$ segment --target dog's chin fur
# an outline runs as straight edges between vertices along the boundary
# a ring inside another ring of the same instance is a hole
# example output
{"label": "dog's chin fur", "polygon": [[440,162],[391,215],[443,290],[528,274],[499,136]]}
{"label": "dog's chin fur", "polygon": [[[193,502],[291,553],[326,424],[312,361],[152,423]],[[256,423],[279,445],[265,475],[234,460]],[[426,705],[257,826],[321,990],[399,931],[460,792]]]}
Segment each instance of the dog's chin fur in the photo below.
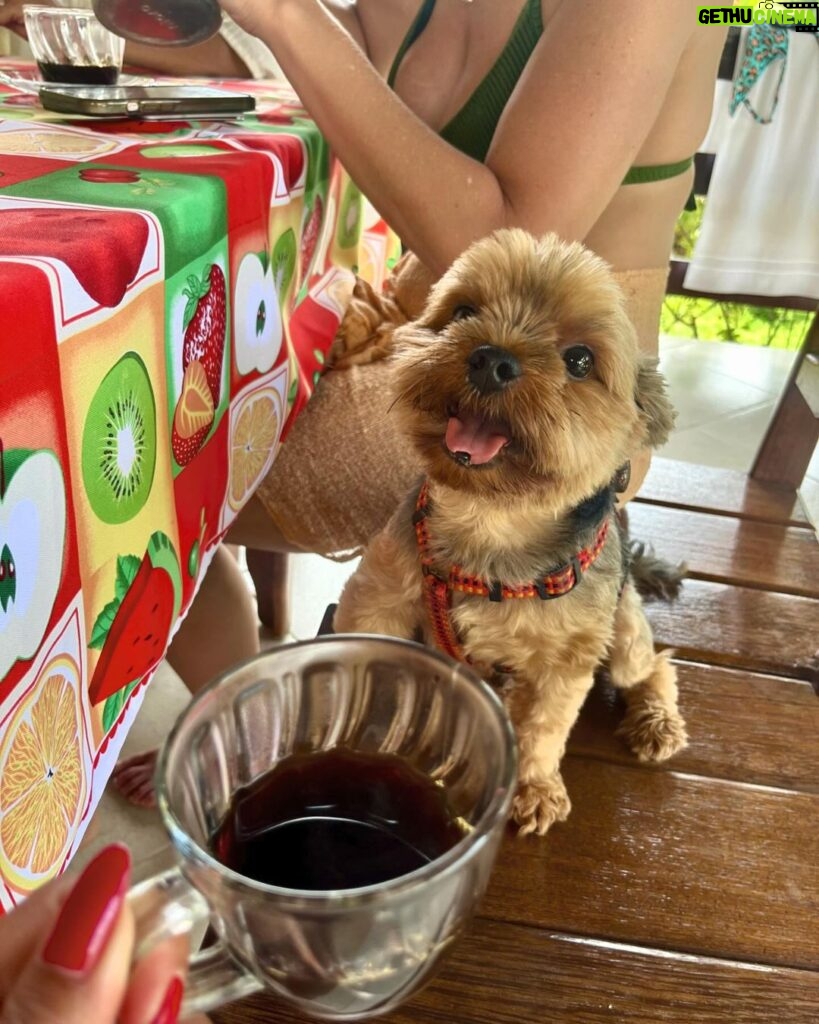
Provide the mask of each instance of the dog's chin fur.
{"label": "dog's chin fur", "polygon": [[[621,464],[641,445],[662,443],[674,420],[665,395],[663,381],[651,362],[638,360],[635,333],[625,313],[621,296],[606,265],[579,244],[562,244],[552,235],[537,241],[523,231],[503,231],[475,245],[462,256],[434,288],[422,317],[396,331],[397,409],[430,479],[453,489],[490,500],[530,497],[551,513],[566,510],[607,485]],[[458,464],[443,442],[452,411],[479,415],[495,423],[511,440],[489,464],[475,466]],[[476,347],[487,344],[507,349],[520,363],[523,375],[500,393],[481,395],[468,381],[467,359]],[[569,375],[561,353],[579,343],[593,350],[595,365],[589,377],[577,381]],[[455,309],[469,305],[476,314],[465,319],[453,319]]]}
{"label": "dog's chin fur", "polygon": [[[553,235],[538,241],[522,231],[503,231],[472,246],[436,285],[420,318],[397,331],[397,405],[409,438],[420,454],[430,483],[425,556],[433,573],[445,578],[454,564],[462,573],[513,584],[536,579],[590,547],[613,504],[612,480],[617,470],[639,447],[662,443],[674,420],[656,364],[641,359],[619,292],[605,264],[580,245],[562,243]],[[638,595],[624,573],[622,539],[611,520],[606,543],[577,586],[558,600],[507,600],[497,603],[466,593],[451,593],[451,617],[466,658],[488,678],[499,663],[512,672],[503,694],[519,740],[519,786],[513,813],[523,832],[543,832],[569,812],[569,800],[558,770],[566,740],[598,665],[608,658],[613,683],[622,688],[629,706],[623,734],[640,759],[663,760],[685,743],[685,729],[676,707],[675,671],[666,656],[656,655]],[[413,524],[417,488],[369,547],[342,595],[335,620],[335,630],[432,638]],[[468,358],[484,344],[505,349],[516,359],[522,372],[498,393],[482,394],[470,383]],[[562,353],[572,345],[586,345],[594,355],[594,370],[581,380],[571,377]],[[469,446],[480,465],[461,465],[447,448],[446,437]]]}

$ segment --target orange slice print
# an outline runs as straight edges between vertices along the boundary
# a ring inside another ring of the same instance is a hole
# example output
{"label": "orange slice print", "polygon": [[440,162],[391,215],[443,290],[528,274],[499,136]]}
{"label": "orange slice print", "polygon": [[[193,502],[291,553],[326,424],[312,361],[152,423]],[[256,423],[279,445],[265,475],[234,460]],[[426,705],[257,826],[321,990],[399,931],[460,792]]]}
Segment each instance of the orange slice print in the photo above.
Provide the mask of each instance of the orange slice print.
{"label": "orange slice print", "polygon": [[24,892],[33,889],[56,874],[64,861],[79,825],[87,790],[86,776],[81,744],[82,721],[79,700],[79,673],[75,662],[66,655],[52,660],[42,671],[40,681],[26,697],[5,728],[0,754],[0,873],[15,887]]}
{"label": "orange slice print", "polygon": [[240,509],[253,491],[269,465],[279,432],[279,394],[273,390],[262,390],[254,393],[248,397],[238,411],[231,440],[231,452],[229,502],[234,511]]}

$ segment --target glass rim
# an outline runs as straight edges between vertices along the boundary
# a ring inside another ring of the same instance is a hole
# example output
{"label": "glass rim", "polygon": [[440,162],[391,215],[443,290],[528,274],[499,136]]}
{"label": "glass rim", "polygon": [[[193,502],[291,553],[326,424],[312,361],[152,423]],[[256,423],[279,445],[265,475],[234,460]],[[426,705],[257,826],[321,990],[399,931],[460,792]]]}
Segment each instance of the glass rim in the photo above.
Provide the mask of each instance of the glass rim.
{"label": "glass rim", "polygon": [[[373,634],[331,634],[281,645],[246,659],[216,677],[194,696],[185,710],[178,716],[161,749],[156,770],[157,805],[164,824],[176,849],[187,854],[192,853],[199,863],[216,871],[228,881],[262,895],[274,895],[294,902],[299,901],[314,904],[313,909],[329,902],[364,903],[379,897],[392,896],[454,871],[478,852],[500,820],[506,822],[517,783],[517,742],[511,722],[499,697],[471,667],[455,661],[438,651],[413,641]],[[225,865],[187,832],[171,804],[165,773],[173,748],[185,727],[189,714],[229,679],[254,663],[271,658],[280,653],[306,647],[326,646],[339,641],[375,642],[388,647],[409,647],[439,662],[450,676],[460,676],[464,683],[474,688],[488,707],[498,727],[502,745],[498,783],[487,806],[469,833],[438,857],[417,869],[384,882],[359,887],[329,890],[299,889],[273,885],[248,878]]]}
{"label": "glass rim", "polygon": [[34,4],[24,4],[23,11],[24,17],[29,11],[33,14],[44,14],[50,17],[67,16],[81,16],[98,22],[104,28],[92,9],[86,8],[58,7]]}

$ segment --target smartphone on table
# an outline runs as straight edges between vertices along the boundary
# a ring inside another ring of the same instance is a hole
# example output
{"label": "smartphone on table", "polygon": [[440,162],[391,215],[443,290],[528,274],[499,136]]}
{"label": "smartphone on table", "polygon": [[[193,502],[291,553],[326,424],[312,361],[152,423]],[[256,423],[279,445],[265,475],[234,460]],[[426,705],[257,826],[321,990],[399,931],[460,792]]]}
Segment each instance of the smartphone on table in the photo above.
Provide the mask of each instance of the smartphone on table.
{"label": "smartphone on table", "polygon": [[172,85],[118,86],[61,86],[56,84],[42,87],[39,91],[40,100],[45,109],[60,113],[115,118],[154,118],[188,116],[199,118],[224,118],[237,117],[255,109],[255,100],[253,96],[211,87]]}

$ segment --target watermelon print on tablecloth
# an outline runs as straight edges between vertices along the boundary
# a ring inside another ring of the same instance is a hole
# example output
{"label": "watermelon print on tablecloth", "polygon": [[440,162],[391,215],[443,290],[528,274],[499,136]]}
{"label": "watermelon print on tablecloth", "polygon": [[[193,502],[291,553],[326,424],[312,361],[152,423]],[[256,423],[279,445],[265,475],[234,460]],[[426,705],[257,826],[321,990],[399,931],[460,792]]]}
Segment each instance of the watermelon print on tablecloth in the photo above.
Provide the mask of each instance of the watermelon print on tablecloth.
{"label": "watermelon print on tablecloth", "polygon": [[[149,210],[161,225],[164,242],[165,275],[169,278],[177,274],[198,254],[206,252],[226,235],[226,217],[225,186],[219,177],[190,174],[177,174],[159,170],[146,171],[118,164],[107,163],[75,166],[0,190],[10,196],[23,196],[73,204],[84,204],[128,210]],[[88,171],[93,168],[137,173],[138,181],[88,180]],[[202,216],[202,210],[208,210],[208,216]]]}
{"label": "watermelon print on tablecloth", "polygon": [[7,204],[2,211],[2,231],[0,235],[0,256],[29,257],[40,258],[65,265],[79,286],[92,301],[89,305],[112,308],[119,305],[140,271],[148,242],[150,229],[145,217],[137,213],[90,208],[64,207],[48,204],[33,205]]}
{"label": "watermelon print on tablecloth", "polygon": [[46,272],[37,267],[0,261],[0,322],[7,326],[0,333],[0,362],[4,373],[3,413],[0,419],[0,573],[4,578],[0,582],[0,705],[27,671],[43,640],[80,590],[75,517],[69,489],[67,444],[53,313],[51,283]]}
{"label": "watermelon print on tablecloth", "polygon": [[182,580],[178,555],[170,538],[159,530],[150,537],[144,556],[120,555],[117,559],[111,599],[97,616],[89,640],[89,647],[100,652],[92,671],[88,692],[90,703],[95,707],[102,705],[101,718],[102,734],[113,726],[132,691],[163,657],[181,608]]}

